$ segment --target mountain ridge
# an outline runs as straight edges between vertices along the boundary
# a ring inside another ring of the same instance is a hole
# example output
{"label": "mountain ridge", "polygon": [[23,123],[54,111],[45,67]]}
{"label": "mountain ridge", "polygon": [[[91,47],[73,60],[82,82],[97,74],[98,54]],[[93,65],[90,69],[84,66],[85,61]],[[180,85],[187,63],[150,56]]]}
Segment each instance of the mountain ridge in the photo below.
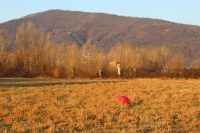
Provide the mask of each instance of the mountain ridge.
{"label": "mountain ridge", "polygon": [[103,13],[92,13],[75,11],[53,10],[49,10],[47,11],[28,15],[21,18],[2,23],[0,23],[0,29],[4,29],[8,31],[11,39],[11,45],[14,45],[15,34],[19,25],[26,22],[31,21],[40,29],[46,32],[50,33],[53,43],[60,44],[66,44],[75,42],[81,45],[88,42],[105,49],[109,49],[119,42],[127,42],[136,46],[154,46],[165,45],[171,48],[176,51],[181,51],[186,57],[191,58],[196,58],[200,57],[200,53],[198,52],[200,49],[200,27],[195,25],[182,24],[163,20],[147,18],[132,17],[128,16],[115,15]]}
{"label": "mountain ridge", "polygon": [[115,14],[110,13],[98,12],[89,12],[85,11],[71,10],[66,10],[56,9],[52,9],[50,10],[43,11],[35,13],[34,13],[27,15],[22,16],[22,17],[9,20],[2,22],[0,22],[0,24],[3,24],[8,22],[17,20],[24,19],[35,16],[45,13],[58,11],[59,13],[59,11],[64,12],[77,12],[82,13],[95,14],[110,15],[119,17],[132,18],[146,19],[155,20],[166,22],[177,24],[179,24],[189,26],[193,26],[200,27],[200,25],[198,25],[186,23],[177,22],[164,19],[157,18],[143,17],[130,16]]}

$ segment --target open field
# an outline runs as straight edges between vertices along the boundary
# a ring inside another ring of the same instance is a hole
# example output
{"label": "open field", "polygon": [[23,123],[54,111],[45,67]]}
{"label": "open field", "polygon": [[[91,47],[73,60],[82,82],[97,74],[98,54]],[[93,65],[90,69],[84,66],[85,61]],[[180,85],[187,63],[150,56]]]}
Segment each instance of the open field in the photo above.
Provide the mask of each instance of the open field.
{"label": "open field", "polygon": [[[11,78],[9,79],[0,79],[0,132],[78,132],[82,131],[85,132],[160,132],[192,132],[196,133],[200,131],[200,80],[185,80],[181,79],[177,80],[173,79],[168,80],[154,79],[114,80],[109,79],[105,80],[89,80],[41,79],[22,79]],[[121,95],[127,95],[133,103],[133,105],[129,107],[121,106],[117,98]]]}

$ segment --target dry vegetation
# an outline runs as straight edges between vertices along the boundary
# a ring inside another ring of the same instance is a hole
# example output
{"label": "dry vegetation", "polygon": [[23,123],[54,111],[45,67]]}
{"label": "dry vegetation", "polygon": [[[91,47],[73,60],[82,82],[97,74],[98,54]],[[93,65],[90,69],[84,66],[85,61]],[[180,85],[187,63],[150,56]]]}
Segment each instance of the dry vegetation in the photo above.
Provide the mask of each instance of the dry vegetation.
{"label": "dry vegetation", "polygon": [[6,31],[2,30],[0,32],[0,77],[26,77],[49,76],[57,78],[60,77],[75,78],[80,77],[88,78],[105,77],[117,77],[119,76],[124,78],[143,77],[158,77],[162,76],[169,77],[188,77],[195,78],[200,77],[200,63],[199,59],[188,62],[181,53],[175,53],[165,46],[149,47],[134,47],[128,43],[118,43],[108,51],[95,47],[96,45],[89,42],[80,45],[76,44],[52,44],[50,35],[43,32],[35,27],[35,26],[32,22],[28,22],[19,26],[15,38],[15,44],[11,49],[8,45],[10,41]]}
{"label": "dry vegetation", "polygon": [[[199,132],[200,128],[200,80],[166,80],[156,79],[114,80],[77,80],[33,79],[0,79],[0,132],[77,132],[81,131],[86,132],[165,132]],[[125,95],[129,97],[134,104],[130,107],[125,107],[119,104],[118,99],[119,95]]]}

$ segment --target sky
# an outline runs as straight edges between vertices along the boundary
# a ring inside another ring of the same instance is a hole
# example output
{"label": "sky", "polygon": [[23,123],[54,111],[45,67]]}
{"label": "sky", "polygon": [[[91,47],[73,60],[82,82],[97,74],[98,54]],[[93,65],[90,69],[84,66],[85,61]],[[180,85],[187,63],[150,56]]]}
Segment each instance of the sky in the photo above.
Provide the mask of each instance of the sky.
{"label": "sky", "polygon": [[100,12],[125,16],[140,17],[160,19],[181,23],[187,24],[198,25],[200,26],[200,0],[0,0],[0,23],[6,22],[6,21],[19,18],[27,15],[39,12],[55,9],[91,12]]}

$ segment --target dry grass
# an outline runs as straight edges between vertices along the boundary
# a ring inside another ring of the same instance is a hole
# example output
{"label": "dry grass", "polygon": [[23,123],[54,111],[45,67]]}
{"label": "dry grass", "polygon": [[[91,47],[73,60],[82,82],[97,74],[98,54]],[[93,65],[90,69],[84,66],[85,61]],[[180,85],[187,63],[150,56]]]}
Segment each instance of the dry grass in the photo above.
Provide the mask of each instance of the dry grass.
{"label": "dry grass", "polygon": [[[0,132],[77,132],[81,131],[86,132],[159,132],[199,132],[200,128],[200,80],[168,80],[146,79],[124,80],[72,80],[68,81],[62,80],[29,80],[1,79],[0,82],[0,94]],[[130,107],[125,107],[119,104],[118,99],[119,95],[127,95],[134,104]],[[47,83],[58,83],[49,86]],[[12,80],[12,85],[8,85]],[[11,87],[16,85],[18,87]]]}

